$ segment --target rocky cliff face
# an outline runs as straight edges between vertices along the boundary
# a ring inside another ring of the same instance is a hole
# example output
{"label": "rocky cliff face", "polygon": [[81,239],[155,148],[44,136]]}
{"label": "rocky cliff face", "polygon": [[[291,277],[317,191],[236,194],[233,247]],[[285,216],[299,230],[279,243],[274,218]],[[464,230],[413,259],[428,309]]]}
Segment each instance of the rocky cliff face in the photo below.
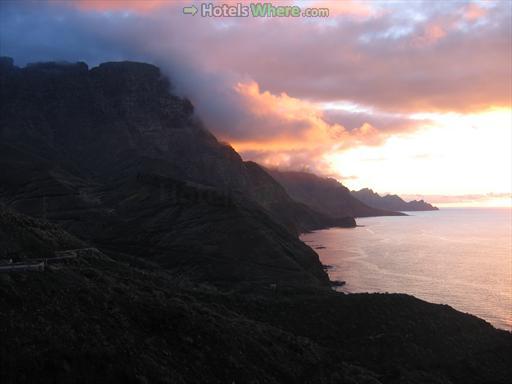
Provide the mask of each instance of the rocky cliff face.
{"label": "rocky cliff face", "polygon": [[4,142],[15,143],[63,165],[75,164],[82,173],[94,176],[110,176],[135,170],[151,168],[166,175],[216,186],[244,189],[247,183],[243,163],[237,153],[229,147],[221,144],[194,117],[191,102],[170,94],[170,83],[155,66],[141,63],[123,62],[119,63],[105,63],[90,70],[85,63],[68,64],[48,63],[30,65],[24,68],[3,65],[2,76],[1,137]]}
{"label": "rocky cliff face", "polygon": [[218,142],[195,117],[190,101],[171,95],[169,81],[152,65],[132,62],[106,63],[90,70],[86,64],[44,63],[18,68],[5,58],[1,63],[0,126],[0,162],[2,166],[0,200],[8,207],[32,216],[41,217],[60,224],[80,238],[114,252],[143,257],[209,281],[256,282],[266,284],[279,280],[293,284],[327,285],[328,279],[315,253],[297,239],[296,233],[313,227],[336,224],[332,219],[293,202],[271,177],[259,179],[251,166],[247,166],[233,149]]}
{"label": "rocky cliff face", "polygon": [[353,196],[347,188],[337,181],[331,178],[323,178],[313,174],[304,172],[269,170],[270,174],[283,186],[291,197],[295,200],[303,203],[318,211],[327,215],[360,217],[375,216],[402,215],[400,213],[368,206]]}
{"label": "rocky cliff face", "polygon": [[375,208],[398,211],[425,211],[438,210],[438,208],[422,200],[415,200],[408,202],[405,201],[396,195],[389,195],[381,196],[370,189],[366,188],[357,191],[351,191],[351,194],[358,199],[368,205]]}

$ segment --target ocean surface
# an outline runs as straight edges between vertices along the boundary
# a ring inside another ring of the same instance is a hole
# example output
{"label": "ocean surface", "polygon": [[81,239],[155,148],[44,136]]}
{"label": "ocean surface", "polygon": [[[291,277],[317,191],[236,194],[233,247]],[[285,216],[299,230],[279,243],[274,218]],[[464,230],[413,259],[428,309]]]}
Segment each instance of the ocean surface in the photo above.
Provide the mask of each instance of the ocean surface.
{"label": "ocean surface", "polygon": [[430,302],[447,304],[460,311],[471,313],[488,321],[498,328],[512,330],[512,210],[508,208],[444,208],[439,211],[419,212],[408,212],[408,217],[382,217],[357,219],[358,227],[351,229],[338,228],[318,231],[302,235],[302,239],[318,253],[323,264],[330,266],[328,272],[332,280],[342,280],[347,283],[340,290],[346,292],[396,292],[410,294]]}

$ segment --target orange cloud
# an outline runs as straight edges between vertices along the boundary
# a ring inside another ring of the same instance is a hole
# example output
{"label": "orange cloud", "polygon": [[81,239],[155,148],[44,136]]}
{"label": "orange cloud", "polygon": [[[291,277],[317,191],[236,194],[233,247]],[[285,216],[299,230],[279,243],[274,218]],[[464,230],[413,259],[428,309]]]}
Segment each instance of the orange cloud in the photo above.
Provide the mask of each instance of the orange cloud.
{"label": "orange cloud", "polygon": [[[254,138],[238,139],[222,138],[228,140],[233,147],[247,159],[255,160],[267,166],[273,167],[303,169],[312,166],[321,172],[325,174],[328,155],[348,147],[353,147],[361,145],[379,145],[392,134],[397,133],[392,130],[380,130],[369,122],[365,121],[355,128],[348,130],[341,124],[336,122],[330,122],[326,119],[325,112],[320,105],[307,101],[292,97],[284,92],[278,95],[273,94],[268,91],[261,91],[258,83],[252,81],[245,83],[238,83],[235,88],[246,111],[256,118],[255,122],[250,122],[250,118],[245,121],[247,131],[259,129],[268,133],[264,136]],[[407,128],[402,125],[401,129],[410,130],[416,128],[415,122],[411,121]],[[268,123],[275,127],[275,132],[269,131]]]}
{"label": "orange cloud", "polygon": [[[259,86],[256,82],[238,83],[235,88],[245,109],[255,117],[254,127],[249,126],[248,130],[257,129],[257,125],[261,124],[260,128],[270,133],[262,138],[230,140],[230,144],[247,159],[255,160],[268,167],[273,167],[302,169],[311,166],[322,168],[322,157],[324,153],[336,150],[349,135],[343,126],[336,124],[329,124],[323,119],[321,110],[314,104],[306,101],[291,97],[285,93],[275,95],[267,91],[261,91]],[[272,123],[272,128],[264,126]],[[269,131],[275,126],[275,132]]]}
{"label": "orange cloud", "polygon": [[426,43],[434,43],[446,36],[447,33],[445,29],[440,25],[436,24],[431,24],[433,25],[427,25],[427,26],[424,33],[423,38]]}
{"label": "orange cloud", "polygon": [[[267,91],[262,92],[256,82],[238,83],[234,88],[240,97],[245,108],[256,119],[253,123],[254,127],[248,126],[249,131],[258,127],[270,133],[264,137],[254,139],[230,140],[230,144],[246,158],[258,161],[264,165],[271,167],[292,168],[303,167],[313,163],[319,163],[321,154],[332,149],[336,146],[335,136],[344,137],[346,133],[345,129],[338,124],[330,125],[322,119],[321,112],[316,106],[306,101],[291,97],[284,93],[274,95]],[[302,157],[307,153],[307,159]],[[271,123],[272,127],[265,127]]]}

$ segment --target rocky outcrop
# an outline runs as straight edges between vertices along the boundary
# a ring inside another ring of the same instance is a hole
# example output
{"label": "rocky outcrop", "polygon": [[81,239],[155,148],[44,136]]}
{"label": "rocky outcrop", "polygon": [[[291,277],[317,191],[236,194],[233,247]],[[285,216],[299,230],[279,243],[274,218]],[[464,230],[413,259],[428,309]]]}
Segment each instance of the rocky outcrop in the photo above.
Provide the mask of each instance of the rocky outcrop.
{"label": "rocky outcrop", "polygon": [[422,200],[415,200],[407,202],[396,195],[389,195],[381,196],[371,189],[365,188],[358,191],[351,191],[352,195],[369,206],[380,209],[399,211],[427,211],[438,210],[438,208]]}
{"label": "rocky outcrop", "polygon": [[402,215],[401,213],[370,207],[351,195],[350,191],[337,180],[330,178],[323,178],[311,173],[305,172],[269,170],[270,174],[284,187],[290,196],[295,200],[303,203],[315,210],[328,215],[340,217],[347,216],[357,217],[380,216],[389,216]]}
{"label": "rocky outcrop", "polygon": [[201,124],[195,117],[191,103],[170,93],[170,84],[157,67],[148,64],[128,62],[102,64],[89,70],[85,63],[68,64],[56,63],[40,63],[21,68],[12,66],[2,70],[1,78],[2,86],[0,114],[2,140],[28,148],[31,152],[68,167],[73,164],[82,174],[105,177],[127,173],[146,168],[174,177],[220,187],[244,189],[247,183],[243,163],[237,153],[229,147],[218,142]]}

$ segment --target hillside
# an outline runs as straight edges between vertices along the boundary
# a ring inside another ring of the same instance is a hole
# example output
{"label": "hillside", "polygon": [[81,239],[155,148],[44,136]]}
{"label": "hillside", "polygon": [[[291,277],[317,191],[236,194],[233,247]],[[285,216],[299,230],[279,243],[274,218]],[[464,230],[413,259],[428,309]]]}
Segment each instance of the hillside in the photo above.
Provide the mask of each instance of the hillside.
{"label": "hillside", "polygon": [[[87,383],[98,382],[121,383],[232,383],[390,383],[508,383],[511,373],[512,334],[494,328],[478,318],[458,312],[447,306],[429,304],[406,295],[345,295],[327,290],[270,289],[248,289],[223,291],[212,285],[194,283],[181,274],[162,269],[139,258],[105,253],[93,248],[87,248],[75,258],[49,264],[44,272],[0,273],[0,382],[5,383]],[[76,246],[89,247],[51,224],[0,208],[0,233],[26,257],[33,255],[17,233],[38,233],[38,246],[50,252]]]}

